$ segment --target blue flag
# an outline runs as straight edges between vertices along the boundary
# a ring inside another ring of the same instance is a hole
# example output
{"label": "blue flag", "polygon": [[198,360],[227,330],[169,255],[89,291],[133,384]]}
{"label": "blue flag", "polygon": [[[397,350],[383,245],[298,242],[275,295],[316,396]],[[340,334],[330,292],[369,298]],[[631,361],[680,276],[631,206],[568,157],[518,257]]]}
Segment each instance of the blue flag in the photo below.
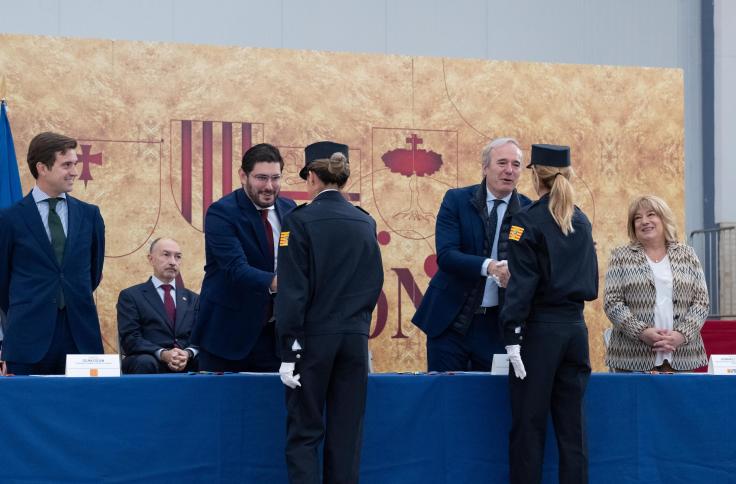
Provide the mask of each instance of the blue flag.
{"label": "blue flag", "polygon": [[7,114],[5,100],[0,103],[0,209],[10,206],[22,198],[21,186],[17,162],[11,130]]}

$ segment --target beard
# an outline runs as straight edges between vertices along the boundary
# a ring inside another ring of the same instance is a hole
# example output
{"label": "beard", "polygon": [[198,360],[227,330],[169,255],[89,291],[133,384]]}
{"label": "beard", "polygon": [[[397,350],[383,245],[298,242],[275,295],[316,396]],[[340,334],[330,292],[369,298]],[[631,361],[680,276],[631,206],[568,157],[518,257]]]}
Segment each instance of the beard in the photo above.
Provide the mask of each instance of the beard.
{"label": "beard", "polygon": [[258,188],[254,186],[247,180],[243,188],[247,195],[255,205],[261,208],[266,208],[272,206],[278,196],[279,192],[279,188]]}

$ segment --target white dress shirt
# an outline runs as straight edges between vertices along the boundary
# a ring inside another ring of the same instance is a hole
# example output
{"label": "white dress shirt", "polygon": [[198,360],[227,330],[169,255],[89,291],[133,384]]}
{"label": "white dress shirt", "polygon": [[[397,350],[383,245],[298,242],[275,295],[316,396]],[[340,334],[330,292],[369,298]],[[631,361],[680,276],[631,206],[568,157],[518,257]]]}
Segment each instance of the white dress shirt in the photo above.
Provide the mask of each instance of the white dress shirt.
{"label": "white dress shirt", "polygon": [[[673,279],[670,262],[667,255],[662,260],[656,263],[647,257],[647,260],[652,270],[654,277],[656,300],[654,310],[654,327],[657,329],[663,329],[672,330],[674,315],[672,296],[673,288]],[[672,352],[656,352],[655,366],[661,365],[665,359],[672,363]]]}
{"label": "white dress shirt", "polygon": [[158,279],[155,275],[151,277],[151,281],[156,289],[159,296],[164,303],[165,291],[161,286],[165,284],[170,284],[172,287],[171,293],[175,308],[177,303],[176,298],[176,278],[169,283],[164,282]]}
{"label": "white dress shirt", "polygon": [[[51,197],[44,192],[36,185],[32,190],[31,194],[35,202],[49,240],[51,243],[51,236],[48,219],[50,205],[45,201]],[[60,217],[65,235],[68,236],[68,208],[65,192],[59,195],[60,199],[56,205],[55,211]]]}
{"label": "white dress shirt", "polygon": [[[177,305],[176,290],[176,279],[175,279],[168,283],[164,282],[159,279],[155,276],[151,276],[151,281],[156,289],[157,292],[163,303],[164,302],[165,292],[161,285],[168,284],[172,285],[171,294],[174,304],[175,309]],[[185,349],[187,349],[192,351],[194,358],[198,353],[198,349],[191,346]],[[157,359],[161,360],[161,353],[166,350],[163,348],[157,350],[156,355]]]}
{"label": "white dress shirt", "polygon": [[274,205],[266,208],[256,207],[259,211],[265,210],[269,211],[267,217],[272,229],[274,250],[274,273],[277,269],[278,251],[278,245],[281,229],[281,225],[277,214]]}
{"label": "white dress shirt", "polygon": [[[491,257],[483,262],[481,269],[481,275],[487,277],[484,292],[483,299],[481,305],[483,307],[491,307],[499,305],[498,289],[498,285],[492,277],[488,277],[487,269],[491,261],[495,261],[497,257],[498,241],[503,218],[507,209],[512,193],[501,199],[504,203],[499,203],[496,209],[497,215],[497,224],[496,224],[491,253]],[[488,189],[486,202],[489,215],[493,207],[496,198]]]}

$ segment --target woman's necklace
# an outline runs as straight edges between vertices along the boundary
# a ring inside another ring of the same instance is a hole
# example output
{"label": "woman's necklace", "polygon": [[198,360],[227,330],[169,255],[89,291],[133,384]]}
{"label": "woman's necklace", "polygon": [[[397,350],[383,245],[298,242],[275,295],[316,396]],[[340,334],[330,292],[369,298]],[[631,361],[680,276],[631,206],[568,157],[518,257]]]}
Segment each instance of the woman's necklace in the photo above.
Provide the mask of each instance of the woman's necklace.
{"label": "woman's necklace", "polygon": [[[650,251],[646,251],[646,255],[655,263],[659,263],[660,262],[666,257],[667,253],[666,248],[661,248],[663,249],[655,249]],[[657,256],[653,255],[657,253]]]}

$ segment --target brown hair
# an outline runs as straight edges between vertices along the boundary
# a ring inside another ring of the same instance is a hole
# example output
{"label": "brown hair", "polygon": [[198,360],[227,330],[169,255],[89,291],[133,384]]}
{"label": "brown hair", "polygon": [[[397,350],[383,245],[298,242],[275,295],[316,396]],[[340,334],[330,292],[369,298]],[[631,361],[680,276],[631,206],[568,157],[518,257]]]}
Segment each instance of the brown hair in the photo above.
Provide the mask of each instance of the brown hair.
{"label": "brown hair", "polygon": [[53,168],[57,153],[65,154],[68,150],[77,148],[77,140],[63,135],[51,132],[44,132],[35,136],[31,141],[29,146],[27,160],[31,174],[36,180],[38,177],[37,163],[43,163],[49,170]]}
{"label": "brown hair", "polygon": [[639,243],[636,234],[634,220],[637,212],[642,208],[654,211],[662,221],[664,230],[664,234],[666,243],[672,243],[677,242],[677,229],[674,221],[674,217],[670,208],[664,200],[654,195],[643,195],[635,198],[629,206],[627,227],[629,239],[633,243]]}
{"label": "brown hair", "polygon": [[279,150],[275,146],[265,143],[261,143],[253,146],[246,151],[242,158],[241,169],[247,174],[251,173],[256,163],[261,162],[279,162],[281,171],[283,172],[284,162]]}
{"label": "brown hair", "polygon": [[341,152],[336,152],[328,159],[318,159],[311,162],[308,166],[308,170],[314,172],[321,181],[327,185],[333,184],[341,188],[345,185],[350,175],[350,167],[347,159]]}
{"label": "brown hair", "polygon": [[574,232],[572,224],[572,219],[574,212],[574,201],[575,195],[573,187],[569,180],[574,173],[572,167],[553,167],[535,164],[532,167],[537,179],[539,183],[550,191],[549,211],[555,221],[562,231],[564,235]]}

